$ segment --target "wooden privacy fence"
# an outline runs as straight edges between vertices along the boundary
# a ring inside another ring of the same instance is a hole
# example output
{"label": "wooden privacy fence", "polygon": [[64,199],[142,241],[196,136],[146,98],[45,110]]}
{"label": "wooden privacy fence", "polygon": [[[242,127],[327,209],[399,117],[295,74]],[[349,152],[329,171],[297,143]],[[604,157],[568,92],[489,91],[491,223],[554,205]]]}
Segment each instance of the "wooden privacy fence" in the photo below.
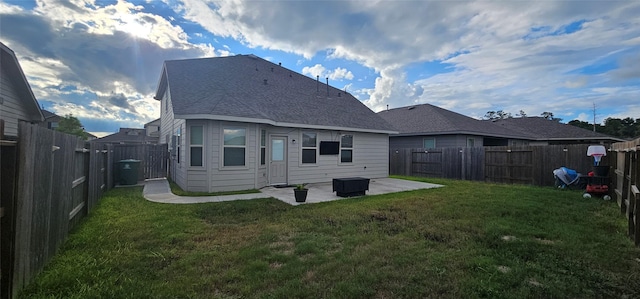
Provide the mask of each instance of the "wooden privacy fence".
{"label": "wooden privacy fence", "polygon": [[[553,170],[563,166],[573,169],[586,175],[592,169],[593,159],[586,156],[588,145],[550,145],[548,146],[511,146],[460,148],[439,148],[433,149],[417,148],[407,149],[409,148],[390,149],[390,174],[397,175],[435,177],[505,183],[520,183],[541,186],[550,186],[554,184]],[[611,159],[607,156],[602,158],[601,165],[607,165]]]}
{"label": "wooden privacy fence", "polygon": [[152,178],[158,178],[167,176],[169,156],[167,144],[116,144],[110,145],[113,153],[113,162],[118,164],[118,161],[130,159],[140,160],[140,171],[138,175],[138,180],[142,180]]}
{"label": "wooden privacy fence", "polygon": [[65,134],[22,122],[19,126],[19,137],[17,141],[0,141],[0,267],[0,298],[12,298],[41,271],[67,238],[70,230],[76,226],[97,204],[104,192],[114,186],[114,164],[130,152],[139,153],[125,157],[141,160],[140,178],[164,177],[166,173],[166,146],[143,145],[131,146],[90,143],[86,142],[75,136]]}
{"label": "wooden privacy fence", "polygon": [[625,215],[628,220],[628,231],[629,235],[637,246],[640,246],[640,192],[638,188],[640,185],[640,163],[638,155],[640,148],[640,138],[632,141],[613,144],[612,149],[615,154],[614,178],[615,194],[618,206],[621,208],[621,212]]}

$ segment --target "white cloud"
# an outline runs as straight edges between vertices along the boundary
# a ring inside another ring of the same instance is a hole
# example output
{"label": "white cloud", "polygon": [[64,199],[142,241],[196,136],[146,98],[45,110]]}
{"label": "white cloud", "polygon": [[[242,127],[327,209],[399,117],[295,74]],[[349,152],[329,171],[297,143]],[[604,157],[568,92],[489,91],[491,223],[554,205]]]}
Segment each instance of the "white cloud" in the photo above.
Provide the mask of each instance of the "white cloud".
{"label": "white cloud", "polygon": [[[573,1],[498,2],[482,1],[449,1],[407,2],[389,1],[270,2],[227,1],[223,2],[185,0],[183,7],[187,18],[201,24],[213,33],[235,38],[250,46],[296,53],[308,59],[326,50],[331,58],[342,58],[358,62],[380,74],[366,104],[377,111],[387,105],[409,105],[415,102],[435,103],[469,115],[479,113],[475,109],[499,108],[515,112],[530,106],[531,116],[554,108],[556,113],[569,113],[582,100],[595,96],[579,89],[590,84],[615,85],[609,78],[588,76],[581,77],[571,74],[618,50],[623,46],[637,46],[640,24],[637,14],[640,2],[585,1],[578,4]],[[402,69],[411,63],[442,61],[451,65],[453,72],[410,83]],[[315,66],[306,68],[306,74],[327,76],[327,71]],[[637,76],[636,67],[612,74],[618,77]],[[557,91],[567,87],[575,89],[574,94]],[[425,93],[418,92],[419,86]]]}
{"label": "white cloud", "polygon": [[339,80],[344,79],[351,80],[355,77],[354,76],[352,72],[346,69],[338,67],[328,74],[329,79],[334,80]]}
{"label": "white cloud", "polygon": [[302,74],[309,75],[312,77],[323,77],[327,69],[320,64],[316,64],[315,66],[309,67],[305,66],[302,70]]}
{"label": "white cloud", "polygon": [[352,72],[347,70],[348,69],[338,67],[332,71],[328,70],[320,64],[317,64],[311,67],[305,66],[302,70],[302,74],[308,75],[315,78],[319,76],[321,78],[328,78],[331,80],[340,80],[344,79],[349,80],[353,80],[354,76]]}

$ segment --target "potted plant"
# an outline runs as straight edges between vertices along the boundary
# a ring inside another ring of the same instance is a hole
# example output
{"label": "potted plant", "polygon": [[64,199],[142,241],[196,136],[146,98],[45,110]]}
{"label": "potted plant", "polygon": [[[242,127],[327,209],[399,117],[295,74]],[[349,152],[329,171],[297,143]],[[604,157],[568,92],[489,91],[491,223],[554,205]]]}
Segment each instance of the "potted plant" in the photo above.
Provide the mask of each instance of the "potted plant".
{"label": "potted plant", "polygon": [[306,187],[307,184],[299,184],[295,186],[294,190],[294,194],[296,202],[305,202],[307,197],[308,190]]}

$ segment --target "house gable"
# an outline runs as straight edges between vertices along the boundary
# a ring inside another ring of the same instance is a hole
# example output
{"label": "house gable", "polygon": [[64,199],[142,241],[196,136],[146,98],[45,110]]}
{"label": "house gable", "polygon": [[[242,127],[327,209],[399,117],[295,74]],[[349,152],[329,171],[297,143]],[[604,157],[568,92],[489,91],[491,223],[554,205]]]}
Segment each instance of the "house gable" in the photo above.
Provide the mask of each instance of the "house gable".
{"label": "house gable", "polygon": [[18,124],[19,121],[25,121],[33,123],[37,123],[43,121],[44,117],[30,87],[14,52],[0,42],[0,118],[4,123],[4,134],[11,136],[17,136]]}
{"label": "house gable", "polygon": [[381,118],[350,94],[321,82],[252,55],[237,55],[237,56],[169,61],[165,62],[155,98],[161,101],[167,90],[171,90],[171,104],[174,117],[181,119],[206,119],[258,123],[278,126],[341,129],[387,133],[392,133],[393,129]]}

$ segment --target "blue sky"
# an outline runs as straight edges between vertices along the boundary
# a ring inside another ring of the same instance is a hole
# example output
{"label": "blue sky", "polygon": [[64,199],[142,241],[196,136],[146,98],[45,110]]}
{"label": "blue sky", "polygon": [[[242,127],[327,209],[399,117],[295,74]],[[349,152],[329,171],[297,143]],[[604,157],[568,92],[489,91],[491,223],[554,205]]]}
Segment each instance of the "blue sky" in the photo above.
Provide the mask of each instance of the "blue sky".
{"label": "blue sky", "polygon": [[595,103],[597,123],[608,117],[640,117],[640,1],[265,1],[244,1],[170,0],[159,1],[39,0],[0,0],[0,41],[15,51],[38,101],[44,108],[60,115],[71,114],[78,117],[88,131],[100,136],[115,132],[121,127],[138,127],[160,116],[159,104],[153,98],[163,61],[167,60],[252,53],[311,77],[330,78],[330,84],[353,94],[374,111],[422,103],[428,103],[479,119],[489,110],[501,110],[515,114],[522,110],[531,117],[549,111],[566,122],[575,119],[591,122]]}

